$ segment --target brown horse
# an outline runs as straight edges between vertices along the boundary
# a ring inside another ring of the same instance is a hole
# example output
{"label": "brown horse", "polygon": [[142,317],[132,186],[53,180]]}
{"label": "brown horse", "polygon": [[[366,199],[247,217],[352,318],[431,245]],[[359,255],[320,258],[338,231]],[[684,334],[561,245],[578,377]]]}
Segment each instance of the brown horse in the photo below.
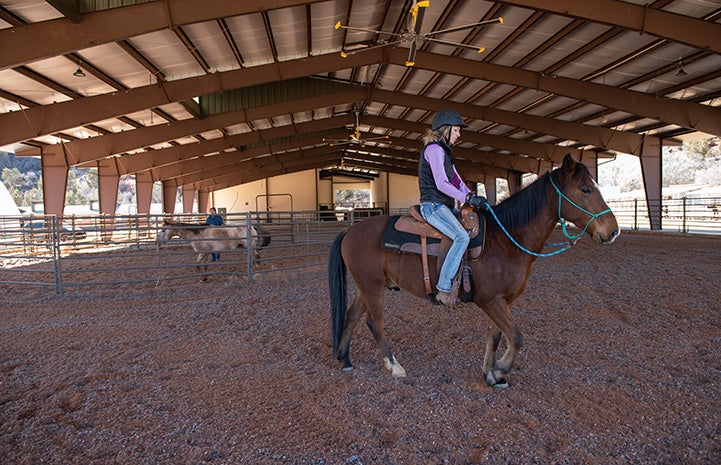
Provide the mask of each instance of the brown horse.
{"label": "brown horse", "polygon": [[[521,332],[510,311],[513,301],[523,293],[533,264],[559,221],[567,235],[564,218],[580,227],[598,243],[610,243],[619,235],[618,223],[603,199],[598,187],[586,166],[567,155],[560,167],[542,176],[533,183],[501,203],[491,211],[486,211],[487,228],[483,255],[478,260],[469,262],[472,269],[473,301],[490,318],[483,368],[485,381],[489,386],[506,387],[505,375],[511,370],[515,357],[522,344]],[[381,247],[381,238],[389,216],[377,216],[352,225],[337,236],[330,250],[328,271],[330,296],[333,352],[344,371],[352,370],[349,353],[352,332],[364,313],[369,328],[380,348],[385,366],[396,378],[407,374],[392,354],[384,335],[383,309],[385,288],[397,288],[426,299],[421,256],[387,250]],[[347,306],[347,271],[357,285],[357,293],[351,305]],[[507,349],[499,360],[496,356],[502,334],[507,340]],[[432,283],[438,278],[434,259],[429,257]],[[569,236],[573,244],[579,236]]]}

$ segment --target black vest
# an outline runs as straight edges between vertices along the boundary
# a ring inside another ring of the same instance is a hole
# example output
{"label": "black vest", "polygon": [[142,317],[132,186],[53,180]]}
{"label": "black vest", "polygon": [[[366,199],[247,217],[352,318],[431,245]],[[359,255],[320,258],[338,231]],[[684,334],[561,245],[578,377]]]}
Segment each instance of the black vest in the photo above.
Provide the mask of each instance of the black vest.
{"label": "black vest", "polygon": [[425,146],[420,156],[418,168],[418,175],[420,195],[420,202],[431,202],[440,203],[445,205],[452,209],[455,207],[455,199],[443,193],[437,189],[431,168],[423,155],[428,145],[435,144],[443,148],[445,154],[444,159],[444,168],[446,176],[450,183],[453,179],[454,174],[453,167],[453,161],[450,148],[445,144],[441,142],[431,142]]}

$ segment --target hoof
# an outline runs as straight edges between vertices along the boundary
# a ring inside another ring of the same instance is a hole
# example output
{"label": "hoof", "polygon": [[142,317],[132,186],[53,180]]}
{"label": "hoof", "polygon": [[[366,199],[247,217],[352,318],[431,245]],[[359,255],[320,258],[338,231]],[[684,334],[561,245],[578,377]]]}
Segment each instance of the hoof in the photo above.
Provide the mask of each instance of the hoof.
{"label": "hoof", "polygon": [[395,378],[402,378],[406,377],[406,372],[404,368],[398,363],[393,356],[391,361],[387,358],[384,358],[384,363],[385,367],[391,374]]}
{"label": "hoof", "polygon": [[487,385],[494,388],[498,388],[502,389],[508,387],[508,383],[506,379],[502,376],[498,376],[493,372],[488,372],[485,376],[485,380]]}
{"label": "hoof", "polygon": [[345,366],[341,368],[341,372],[348,373],[352,372],[353,371],[353,367],[351,366]]}

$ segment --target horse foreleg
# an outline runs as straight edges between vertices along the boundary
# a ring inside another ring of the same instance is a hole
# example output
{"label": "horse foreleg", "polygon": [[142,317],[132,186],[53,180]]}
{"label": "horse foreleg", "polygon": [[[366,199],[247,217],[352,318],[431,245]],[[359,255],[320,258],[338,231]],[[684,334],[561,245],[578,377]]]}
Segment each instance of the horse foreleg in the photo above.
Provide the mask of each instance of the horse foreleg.
{"label": "horse foreleg", "polygon": [[[486,352],[484,358],[484,375],[486,383],[493,387],[507,387],[508,383],[503,376],[511,371],[516,355],[522,346],[522,335],[510,312],[508,307],[503,299],[499,298],[484,306],[487,314],[493,323],[489,328],[487,335]],[[502,333],[506,338],[508,347],[500,360],[496,360],[496,354]]]}
{"label": "horse foreleg", "polygon": [[199,273],[201,273],[201,277],[200,281],[204,283],[207,279],[207,271],[208,253],[199,253],[196,262],[196,268]]}
{"label": "horse foreleg", "polygon": [[486,348],[483,366],[483,372],[486,373],[495,369],[496,361],[496,354],[499,346],[502,333],[494,324],[489,324],[486,336]]}

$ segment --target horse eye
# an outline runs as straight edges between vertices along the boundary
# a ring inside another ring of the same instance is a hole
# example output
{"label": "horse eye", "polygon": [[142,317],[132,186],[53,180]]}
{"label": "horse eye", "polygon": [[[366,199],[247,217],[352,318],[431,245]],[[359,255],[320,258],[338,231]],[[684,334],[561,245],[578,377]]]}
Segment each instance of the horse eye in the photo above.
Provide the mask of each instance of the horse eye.
{"label": "horse eye", "polygon": [[581,188],[581,191],[585,194],[590,194],[592,191],[593,190],[589,187],[585,186]]}

